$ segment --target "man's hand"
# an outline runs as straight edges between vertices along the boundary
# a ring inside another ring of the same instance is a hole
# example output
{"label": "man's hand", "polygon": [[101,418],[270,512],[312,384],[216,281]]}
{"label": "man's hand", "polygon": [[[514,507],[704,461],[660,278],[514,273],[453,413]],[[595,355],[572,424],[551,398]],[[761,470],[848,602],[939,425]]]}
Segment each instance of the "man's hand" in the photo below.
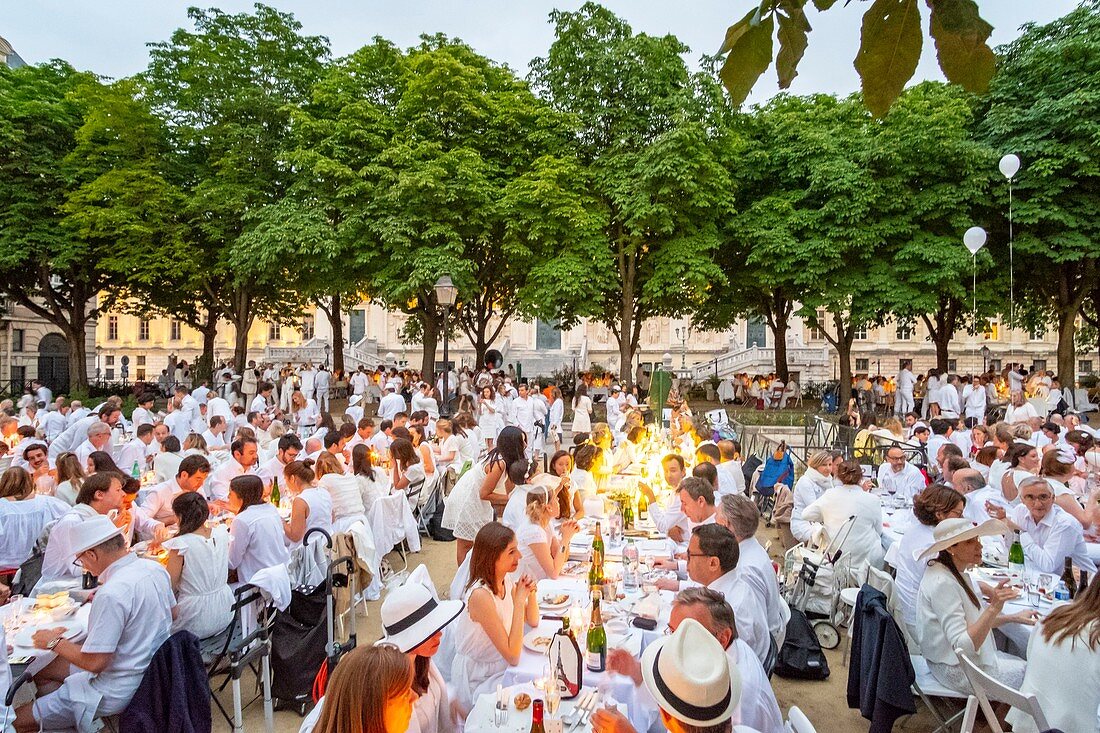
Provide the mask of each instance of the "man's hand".
{"label": "man's hand", "polygon": [[626,651],[620,648],[616,648],[609,651],[607,659],[607,670],[620,674],[630,678],[636,687],[641,685],[643,681],[641,673],[641,666],[639,660]]}
{"label": "man's hand", "polygon": [[679,580],[667,578],[661,578],[656,581],[655,586],[660,590],[671,591],[675,592],[679,590],[680,586]]}
{"label": "man's hand", "polygon": [[673,559],[659,557],[653,559],[653,566],[655,569],[676,570],[678,569],[678,562]]}
{"label": "man's hand", "polygon": [[60,639],[67,629],[63,628],[58,628],[42,629],[35,632],[32,637],[32,643],[35,648],[44,650],[48,648],[49,644],[56,639]]}
{"label": "man's hand", "polygon": [[684,529],[680,526],[674,526],[668,531],[667,536],[678,544],[682,544],[684,540]]}
{"label": "man's hand", "polygon": [[0,582],[0,605],[6,604],[10,598],[11,594],[11,590],[10,587]]}
{"label": "man's hand", "polygon": [[590,722],[594,733],[636,733],[635,729],[624,715],[617,710],[613,710],[605,708],[601,708],[593,713]]}

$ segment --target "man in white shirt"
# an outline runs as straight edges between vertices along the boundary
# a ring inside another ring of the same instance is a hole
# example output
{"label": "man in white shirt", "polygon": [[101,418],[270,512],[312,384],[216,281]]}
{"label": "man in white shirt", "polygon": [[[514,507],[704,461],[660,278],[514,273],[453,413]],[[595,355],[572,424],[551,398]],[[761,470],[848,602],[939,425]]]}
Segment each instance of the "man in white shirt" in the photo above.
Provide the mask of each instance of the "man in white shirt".
{"label": "man in white shirt", "polygon": [[176,524],[178,520],[172,508],[172,502],[180,493],[201,491],[211,469],[209,461],[203,455],[190,455],[182,459],[175,477],[154,487],[146,494],[141,506],[152,519],[168,526]]}
{"label": "man in white shirt", "polygon": [[113,429],[118,423],[122,415],[121,410],[111,405],[105,405],[98,415],[89,415],[75,422],[57,437],[50,445],[49,456],[51,461],[55,461],[59,454],[69,451],[74,451],[87,439],[89,427],[98,422],[103,423]]}
{"label": "man in white shirt", "polygon": [[71,550],[73,533],[77,525],[98,515],[108,515],[112,510],[116,512],[114,524],[121,529],[129,523],[130,518],[127,512],[122,511],[124,498],[121,478],[112,473],[98,473],[85,478],[73,508],[55,523],[48,537],[42,564],[41,581],[78,579],[81,574],[80,568],[74,564]]}
{"label": "man in white shirt", "polygon": [[[180,409],[175,406],[174,402],[169,401],[168,406],[168,412],[165,416],[162,424],[167,429],[169,434],[175,437],[181,444],[191,432],[191,424],[189,414]],[[162,439],[158,439],[158,443],[163,442]]]}
{"label": "man in white shirt", "polygon": [[237,476],[257,473],[258,445],[256,439],[246,438],[240,438],[233,441],[230,448],[231,459],[222,464],[211,474],[208,489],[208,494],[213,501],[224,502],[228,499],[230,481]]}
{"label": "man in white shirt", "polygon": [[371,380],[364,371],[361,365],[358,370],[351,376],[350,381],[353,396],[359,396],[361,400],[365,399],[369,384]]}
{"label": "man in white shirt", "polygon": [[[677,593],[670,612],[669,629],[672,634],[688,619],[696,620],[717,640],[739,672],[741,688],[740,700],[730,720],[740,730],[746,729],[754,733],[785,733],[786,729],[775,695],[764,669],[749,647],[737,634],[736,614],[730,604],[717,592],[706,588],[691,587]],[[607,664],[608,670],[628,677],[634,682],[640,703],[652,708],[656,702],[645,687],[639,659],[622,649],[609,650]],[[616,731],[620,728],[607,728]]]}
{"label": "man in white shirt", "polygon": [[225,419],[219,415],[215,415],[210,418],[210,427],[201,434],[206,442],[207,450],[225,450],[227,447],[225,440],[225,435],[227,424]]}
{"label": "man in white shirt", "polygon": [[47,440],[52,441],[63,432],[66,426],[66,417],[68,410],[67,406],[59,408],[56,404],[51,403],[46,409],[40,424],[40,429]]}
{"label": "man in white shirt", "polygon": [[167,571],[156,562],[138,557],[130,552],[120,530],[103,516],[90,520],[78,535],[81,540],[73,546],[73,555],[86,570],[99,578],[100,584],[91,603],[87,636],[81,644],[65,639],[65,628],[43,628],[33,635],[34,647],[55,653],[56,657],[35,676],[39,691],[52,690],[17,710],[15,724],[17,730],[91,729],[92,718],[120,714],[134,695],[156,651],[169,637],[175,601]]}
{"label": "man in white shirt", "polygon": [[299,371],[300,390],[307,399],[314,399],[315,395],[316,379],[316,371],[310,363],[304,363]]}
{"label": "man in white shirt", "polygon": [[926,453],[929,466],[935,466],[939,464],[940,460],[939,452],[941,447],[946,444],[950,443],[950,436],[953,429],[950,420],[942,419],[932,419],[930,425],[931,435],[928,439],[926,445]]}
{"label": "man in white shirt", "polygon": [[776,572],[768,553],[755,537],[759,526],[760,514],[754,502],[744,495],[736,494],[722,497],[718,507],[717,522],[731,531],[737,539],[739,551],[737,566],[738,571],[748,587],[756,596],[760,606],[764,609],[770,634],[780,647],[785,636],[785,627],[789,614],[780,595]]}
{"label": "man in white shirt", "polygon": [[256,395],[259,382],[257,369],[254,360],[249,360],[246,367],[242,372],[241,387],[242,405],[250,408],[251,403]]}
{"label": "man in white shirt", "polygon": [[81,466],[85,467],[92,452],[103,451],[110,453],[111,433],[111,427],[101,422],[96,422],[89,426],[87,439],[76,449],[76,456]]}
{"label": "man in white shirt", "polygon": [[35,398],[37,405],[44,408],[53,401],[53,394],[50,388],[37,380],[33,380],[32,383],[32,388],[35,393]]}
{"label": "man in white shirt", "polygon": [[718,493],[723,496],[733,494],[744,493],[746,488],[742,462],[740,458],[740,445],[734,440],[722,440],[717,443],[720,452],[721,460],[717,465],[719,486]]}
{"label": "man in white shirt", "polygon": [[956,470],[952,477],[953,488],[965,497],[965,503],[963,517],[980,524],[991,518],[985,508],[988,500],[1000,506],[1009,507],[999,489],[987,485],[984,477],[974,468]]}
{"label": "man in white shirt", "polygon": [[258,472],[265,485],[269,485],[276,479],[283,481],[285,468],[291,462],[297,459],[302,449],[302,444],[298,436],[291,434],[280,436],[275,455],[263,463],[259,468]]}
{"label": "man in white shirt", "polygon": [[398,412],[405,411],[407,408],[404,398],[396,392],[392,384],[388,383],[383,387],[384,394],[379,404],[378,411],[379,416],[383,419],[392,421]]}
{"label": "man in white shirt", "polygon": [[[181,438],[176,429],[172,431],[182,442],[190,432],[202,432],[207,425],[201,413],[200,404],[187,390],[186,386],[180,385],[175,388],[175,407],[182,415],[188,431]],[[184,425],[180,425],[181,430]]]}
{"label": "man in white shirt", "polygon": [[274,408],[275,403],[273,397],[273,393],[274,387],[272,383],[264,381],[257,384],[257,389],[258,393],[251,399],[249,407],[249,412],[267,413]]}
{"label": "man in white shirt", "polygon": [[681,504],[681,510],[688,519],[692,528],[699,526],[716,522],[716,513],[714,489],[709,482],[696,476],[691,476],[683,479],[680,484],[678,491]]}
{"label": "man in white shirt", "polygon": [[222,417],[227,424],[232,419],[233,415],[230,403],[226,398],[220,395],[214,395],[207,401],[206,419],[208,423],[215,417]]}
{"label": "man in white shirt", "polygon": [[639,490],[647,494],[650,517],[659,531],[663,532],[676,543],[682,543],[688,536],[690,529],[690,522],[682,510],[678,489],[686,474],[686,465],[682,456],[672,453],[663,457],[661,463],[664,482],[671,491],[671,497],[666,508],[659,505],[655,492],[644,484],[639,484]]}
{"label": "man in white shirt", "polygon": [[73,400],[70,407],[71,408],[66,421],[66,428],[70,427],[80,420],[90,415],[91,410],[83,405],[81,401],[77,400]]}
{"label": "man in white shirt", "polygon": [[383,419],[378,427],[378,430],[374,433],[369,442],[370,447],[378,454],[380,455],[388,451],[393,440],[391,433],[393,426],[392,420]]}
{"label": "man in white shirt", "polygon": [[1067,557],[1078,567],[1092,574],[1096,572],[1096,565],[1090,558],[1085,545],[1082,526],[1079,521],[1054,503],[1054,493],[1046,480],[1040,477],[1032,477],[1023,481],[1019,487],[1021,503],[1008,511],[993,505],[986,507],[991,517],[1006,521],[1011,530],[1020,530],[1026,565],[1030,571],[1061,575]]}
{"label": "man in white shirt", "polygon": [[323,363],[317,371],[315,378],[315,384],[316,400],[321,410],[326,412],[330,410],[330,396],[331,374]]}
{"label": "man in white shirt", "polygon": [[886,462],[879,466],[877,478],[878,484],[882,491],[910,500],[922,492],[926,485],[925,477],[916,466],[906,461],[904,452],[900,447],[894,446],[888,449],[886,456]]}
{"label": "man in white shirt", "polygon": [[607,423],[613,432],[618,432],[624,400],[622,398],[620,389],[617,385],[613,385],[605,404]]}
{"label": "man in white shirt", "polygon": [[535,423],[540,416],[539,409],[539,402],[530,396],[528,384],[520,384],[518,388],[518,395],[512,402],[515,425],[525,432],[527,439],[526,454],[529,459],[533,456],[536,442],[535,429]]}
{"label": "man in white shirt", "polygon": [[[213,394],[207,381],[204,380],[190,392],[191,395],[198,405],[206,405],[209,399]],[[178,388],[175,392],[179,393]]]}
{"label": "man in white shirt", "polygon": [[151,468],[152,458],[155,454],[153,448],[155,427],[147,423],[137,427],[135,438],[116,447],[116,464],[125,471],[131,471],[134,463],[138,464],[140,473]]}
{"label": "man in white shirt", "polygon": [[369,446],[371,440],[374,434],[374,422],[372,418],[364,417],[358,420],[356,432],[349,441],[346,447],[349,452],[356,446],[360,444],[365,444]]}
{"label": "man in white shirt", "polygon": [[965,418],[977,420],[980,424],[984,419],[987,406],[987,396],[986,387],[979,378],[975,377],[963,388],[962,399]]}
{"label": "man in white shirt", "polygon": [[945,378],[945,382],[939,391],[940,416],[945,419],[955,420],[959,417],[960,409],[960,403],[958,385],[959,379],[957,375],[950,375]]}

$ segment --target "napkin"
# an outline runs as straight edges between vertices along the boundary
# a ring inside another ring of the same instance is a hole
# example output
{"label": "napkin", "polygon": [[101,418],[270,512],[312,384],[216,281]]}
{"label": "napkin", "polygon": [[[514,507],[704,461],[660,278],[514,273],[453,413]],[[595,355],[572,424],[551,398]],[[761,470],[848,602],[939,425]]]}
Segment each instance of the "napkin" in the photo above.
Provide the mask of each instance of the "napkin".
{"label": "napkin", "polygon": [[635,606],[634,611],[636,615],[655,620],[658,618],[660,608],[659,597],[651,593],[639,600]]}

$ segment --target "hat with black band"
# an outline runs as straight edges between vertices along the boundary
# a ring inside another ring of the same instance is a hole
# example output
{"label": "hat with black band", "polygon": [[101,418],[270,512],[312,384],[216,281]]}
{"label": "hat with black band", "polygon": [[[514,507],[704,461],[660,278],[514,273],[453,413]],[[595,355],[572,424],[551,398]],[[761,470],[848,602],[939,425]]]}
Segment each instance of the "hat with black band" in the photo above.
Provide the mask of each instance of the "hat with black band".
{"label": "hat with black band", "polygon": [[662,710],[679,721],[696,726],[712,726],[729,719],[740,701],[741,679],[738,669],[714,636],[695,619],[684,619],[674,633],[650,644],[643,654],[641,667],[644,683]]}
{"label": "hat with black band", "polygon": [[404,653],[408,653],[425,642],[453,621],[465,607],[465,602],[457,600],[437,600],[432,589],[420,582],[411,580],[388,594],[381,607],[380,614],[385,641],[394,644]]}

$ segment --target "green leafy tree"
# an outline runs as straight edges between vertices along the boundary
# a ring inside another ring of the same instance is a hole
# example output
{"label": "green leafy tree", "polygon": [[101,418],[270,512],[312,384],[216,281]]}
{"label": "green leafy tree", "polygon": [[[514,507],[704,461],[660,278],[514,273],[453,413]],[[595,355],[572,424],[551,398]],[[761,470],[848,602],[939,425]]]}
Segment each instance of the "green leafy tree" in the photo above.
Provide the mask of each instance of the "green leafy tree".
{"label": "green leafy tree", "polygon": [[551,13],[557,36],[546,57],[533,60],[531,76],[536,88],[552,105],[576,118],[578,154],[602,219],[601,250],[589,265],[593,278],[610,273],[585,313],[605,324],[618,341],[620,379],[630,381],[642,325],[647,318],[694,312],[710,285],[722,282],[723,273],[713,259],[720,240],[718,224],[732,212],[733,193],[730,177],[719,156],[717,134],[696,111],[710,99],[700,94],[680,55],[688,50],[672,36],[657,37],[633,33],[627,24],[599,5],[587,3],[579,11]]}
{"label": "green leafy tree", "polygon": [[[786,90],[797,75],[797,68],[807,47],[811,28],[805,11],[810,0],[764,0],[754,4],[744,17],[728,28],[719,54],[726,57],[720,76],[734,103],[739,106],[775,59],[779,88]],[[883,117],[915,72],[924,39],[919,0],[874,0],[863,15],[860,46],[854,64],[861,78],[864,103],[873,114]],[[925,0],[929,13],[929,33],[934,42],[940,67],[947,79],[974,93],[985,93],[995,70],[995,57],[987,42],[994,27],[981,18],[976,0]],[[824,13],[836,5],[836,0],[812,0],[813,7]],[[778,41],[778,52],[774,50],[774,41]]]}
{"label": "green leafy tree", "polygon": [[1100,1],[1087,0],[1065,17],[1044,26],[1028,25],[1019,39],[999,49],[999,71],[991,86],[982,128],[986,142],[1000,153],[1016,153],[1024,164],[1016,179],[1015,222],[1015,272],[1017,296],[1032,313],[1055,324],[1058,332],[1057,370],[1063,384],[1073,384],[1076,367],[1074,337],[1077,316],[1100,282],[1100,173],[1096,161],[1100,91]]}
{"label": "green leafy tree", "polygon": [[174,217],[182,202],[181,194],[165,177],[166,143],[163,126],[135,97],[128,82],[104,85],[89,74],[78,73],[62,61],[0,72],[0,270],[5,294],[60,329],[68,341],[71,387],[86,390],[88,382],[85,327],[113,302],[113,295],[133,283],[154,280],[167,264],[164,254],[178,245],[183,229]]}
{"label": "green leafy tree", "polygon": [[1000,311],[1003,301],[992,254],[980,251],[977,261],[982,276],[977,301],[982,308],[975,315],[971,255],[962,243],[962,234],[973,225],[987,223],[990,215],[988,204],[997,170],[995,153],[977,138],[976,101],[957,87],[927,81],[904,92],[873,133],[869,160],[883,194],[878,214],[891,231],[890,246],[895,282],[889,287],[894,317],[901,322],[923,321],[936,348],[937,368],[947,371],[951,338],[965,326],[977,331],[984,320]]}
{"label": "green leafy tree", "polygon": [[183,213],[188,220],[198,271],[184,282],[194,287],[184,298],[172,293],[165,305],[173,309],[184,303],[180,317],[190,317],[198,310],[225,316],[235,328],[234,360],[237,368],[244,368],[249,329],[257,318],[292,323],[303,304],[292,272],[263,267],[241,251],[241,239],[260,223],[254,214],[264,205],[280,201],[289,189],[293,174],[282,155],[289,145],[291,108],[306,102],[329,54],[325,37],[301,35],[301,25],[292,16],[257,3],[254,13],[227,14],[217,10],[188,9],[196,30],[178,29],[168,41],[150,44],[150,64],[142,78],[145,93],[171,128],[188,202]]}

